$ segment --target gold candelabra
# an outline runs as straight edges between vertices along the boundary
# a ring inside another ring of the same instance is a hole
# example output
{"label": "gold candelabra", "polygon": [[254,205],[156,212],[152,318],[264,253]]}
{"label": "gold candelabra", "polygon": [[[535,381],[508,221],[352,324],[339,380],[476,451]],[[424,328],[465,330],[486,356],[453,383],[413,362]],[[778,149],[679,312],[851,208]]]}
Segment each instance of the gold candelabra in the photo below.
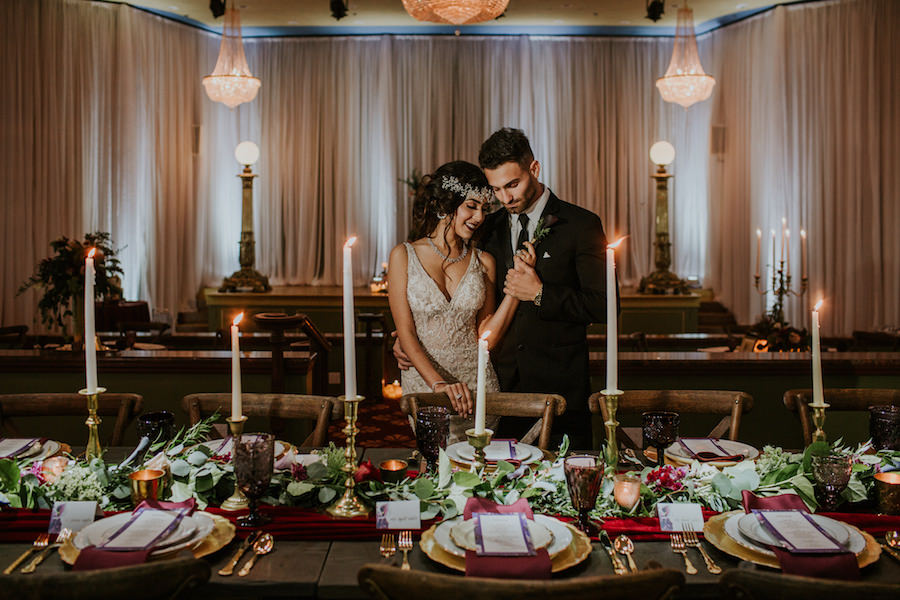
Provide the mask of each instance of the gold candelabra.
{"label": "gold candelabra", "polygon": [[78,392],[87,398],[88,417],[85,422],[88,428],[89,432],[88,440],[85,451],[85,456],[88,461],[102,456],[102,449],[99,438],[99,428],[101,421],[97,413],[98,407],[98,396],[106,391],[106,388],[98,387],[94,390],[83,389]]}
{"label": "gold candelabra", "polygon": [[826,435],[824,429],[824,424],[826,416],[826,409],[830,407],[829,403],[817,404],[813,403],[809,405],[813,412],[813,423],[816,428],[812,436],[812,442],[826,442]]}
{"label": "gold candelabra", "polygon": [[346,424],[343,431],[346,437],[345,462],[342,469],[346,476],[344,485],[345,489],[341,498],[327,509],[328,513],[337,518],[351,518],[368,515],[370,509],[363,504],[355,494],[355,481],[354,476],[357,469],[357,456],[355,446],[355,437],[359,430],[356,425],[358,414],[358,406],[363,397],[359,396],[352,398],[341,396],[344,406],[344,413]]}
{"label": "gold candelabra", "polygon": [[770,289],[760,289],[761,277],[759,274],[754,275],[754,284],[755,288],[759,294],[764,296],[771,292],[775,294],[775,301],[769,314],[771,320],[775,323],[785,324],[784,308],[785,306],[785,297],[792,295],[802,299],[808,288],[808,277],[801,277],[801,286],[799,291],[792,290],[792,276],[786,271],[785,260],[780,260],[778,269],[773,272],[772,277],[772,285]]}
{"label": "gold candelabra", "polygon": [[485,449],[491,443],[493,432],[491,429],[486,429],[481,433],[476,433],[474,428],[465,431],[469,444],[474,448],[474,455],[472,467],[474,471],[483,470],[487,464],[486,458]]}
{"label": "gold candelabra", "polygon": [[618,464],[618,447],[616,435],[616,431],[619,423],[616,419],[617,408],[619,399],[624,393],[620,390],[613,390],[605,389],[601,391],[607,411],[607,419],[604,423],[606,431],[607,445],[607,464],[612,466],[614,470]]}
{"label": "gold candelabra", "polygon": [[243,415],[236,419],[232,417],[227,418],[229,429],[232,436],[232,443],[231,460],[233,469],[235,469],[235,487],[232,495],[221,504],[221,509],[228,511],[236,511],[248,508],[249,504],[248,500],[238,486],[235,465],[236,448],[237,444],[241,438],[247,417]]}

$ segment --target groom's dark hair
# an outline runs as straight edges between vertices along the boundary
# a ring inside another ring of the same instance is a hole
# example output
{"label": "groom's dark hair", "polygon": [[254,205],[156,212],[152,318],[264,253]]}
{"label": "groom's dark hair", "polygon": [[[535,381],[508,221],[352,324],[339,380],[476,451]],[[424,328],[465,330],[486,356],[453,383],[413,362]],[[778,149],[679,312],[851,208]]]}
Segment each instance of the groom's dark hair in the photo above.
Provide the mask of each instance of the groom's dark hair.
{"label": "groom's dark hair", "polygon": [[523,130],[505,127],[495,132],[482,144],[479,154],[479,163],[482,169],[494,169],[507,162],[516,162],[525,169],[529,168],[534,159],[533,153],[528,139]]}

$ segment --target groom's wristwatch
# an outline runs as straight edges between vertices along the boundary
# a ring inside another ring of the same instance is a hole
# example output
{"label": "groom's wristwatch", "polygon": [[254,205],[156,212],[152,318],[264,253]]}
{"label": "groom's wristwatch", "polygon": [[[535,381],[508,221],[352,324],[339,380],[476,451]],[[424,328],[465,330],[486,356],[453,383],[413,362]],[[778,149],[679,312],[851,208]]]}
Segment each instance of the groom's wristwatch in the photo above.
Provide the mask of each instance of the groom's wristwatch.
{"label": "groom's wristwatch", "polygon": [[538,307],[542,306],[541,305],[543,289],[543,285],[541,287],[536,295],[533,300],[534,305]]}

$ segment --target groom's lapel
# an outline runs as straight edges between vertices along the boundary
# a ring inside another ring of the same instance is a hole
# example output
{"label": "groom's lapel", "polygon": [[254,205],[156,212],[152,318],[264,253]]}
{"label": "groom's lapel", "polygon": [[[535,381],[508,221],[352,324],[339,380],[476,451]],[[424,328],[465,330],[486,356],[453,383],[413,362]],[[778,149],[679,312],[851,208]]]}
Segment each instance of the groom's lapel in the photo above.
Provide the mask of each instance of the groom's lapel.
{"label": "groom's lapel", "polygon": [[504,276],[506,270],[513,268],[513,256],[511,246],[511,237],[509,213],[505,209],[501,209],[503,214],[498,215],[497,232],[497,238],[500,244],[500,254],[503,259],[503,264],[505,265]]}
{"label": "groom's lapel", "polygon": [[[553,242],[553,230],[563,223],[563,219],[558,219],[550,228],[550,233],[543,241],[539,243],[536,249],[537,259],[536,266],[540,266],[542,262],[550,258],[552,254],[552,248],[555,244]],[[541,215],[541,219],[545,219],[549,215],[557,215],[561,206],[561,201],[552,191]]]}

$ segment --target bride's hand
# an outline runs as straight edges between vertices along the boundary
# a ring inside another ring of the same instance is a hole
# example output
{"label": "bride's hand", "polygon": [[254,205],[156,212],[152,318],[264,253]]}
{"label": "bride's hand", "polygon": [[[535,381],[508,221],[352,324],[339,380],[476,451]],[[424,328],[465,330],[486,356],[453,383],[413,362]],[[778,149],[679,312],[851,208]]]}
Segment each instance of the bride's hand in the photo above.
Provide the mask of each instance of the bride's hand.
{"label": "bride's hand", "polygon": [[534,246],[529,240],[524,243],[524,248],[520,249],[514,256],[514,263],[518,266],[517,262],[520,261],[532,267],[536,264],[536,252]]}
{"label": "bride's hand", "polygon": [[434,391],[446,393],[453,408],[460,417],[467,417],[472,413],[473,409],[471,395],[469,389],[465,383],[458,382],[449,384],[439,384]]}

